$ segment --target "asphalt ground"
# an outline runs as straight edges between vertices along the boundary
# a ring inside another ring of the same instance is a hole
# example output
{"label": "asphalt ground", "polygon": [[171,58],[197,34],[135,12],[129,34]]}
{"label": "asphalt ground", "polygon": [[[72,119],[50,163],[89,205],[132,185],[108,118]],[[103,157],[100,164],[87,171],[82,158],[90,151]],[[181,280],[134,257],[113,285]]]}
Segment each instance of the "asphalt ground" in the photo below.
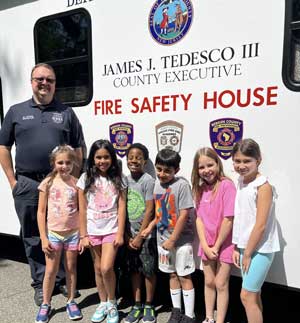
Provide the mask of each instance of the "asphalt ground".
{"label": "asphalt ground", "polygon": [[[34,289],[30,286],[31,282],[29,268],[25,258],[22,244],[18,239],[0,235],[0,323],[34,323],[38,308],[33,301]],[[280,287],[276,285],[266,283],[263,288],[264,323],[283,322],[300,322],[300,292]],[[82,296],[76,299],[83,313],[83,319],[78,322],[89,322],[92,315],[99,301],[97,291],[95,287],[91,260],[88,252],[79,257],[78,272],[78,287]],[[154,299],[158,323],[166,323],[170,315],[171,305],[167,275],[158,274],[158,282]],[[230,299],[226,322],[235,323],[246,323],[245,314],[239,298],[240,287],[241,283],[240,278],[231,277],[230,286]],[[118,306],[121,323],[132,305],[130,279],[117,269],[118,283]],[[196,293],[195,307],[197,323],[201,323],[204,318],[203,277],[201,270],[197,270],[193,277]],[[70,322],[65,310],[66,299],[62,294],[53,295],[52,302],[53,311],[49,322],[54,323]]]}

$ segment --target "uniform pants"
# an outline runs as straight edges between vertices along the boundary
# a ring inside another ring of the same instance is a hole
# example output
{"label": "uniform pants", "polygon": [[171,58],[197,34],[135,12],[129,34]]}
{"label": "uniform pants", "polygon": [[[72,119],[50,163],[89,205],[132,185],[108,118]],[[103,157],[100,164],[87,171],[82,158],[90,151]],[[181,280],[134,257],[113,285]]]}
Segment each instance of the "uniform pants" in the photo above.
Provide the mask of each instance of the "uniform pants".
{"label": "uniform pants", "polygon": [[[32,282],[32,287],[41,289],[45,270],[45,256],[42,250],[37,221],[38,197],[39,192],[37,188],[40,183],[39,182],[24,176],[18,174],[18,180],[16,185],[13,190],[13,194],[16,212],[18,216],[21,228],[21,237],[23,242],[28,263],[30,267]],[[59,285],[64,283],[65,274],[63,265],[61,265],[56,278],[56,284]]]}

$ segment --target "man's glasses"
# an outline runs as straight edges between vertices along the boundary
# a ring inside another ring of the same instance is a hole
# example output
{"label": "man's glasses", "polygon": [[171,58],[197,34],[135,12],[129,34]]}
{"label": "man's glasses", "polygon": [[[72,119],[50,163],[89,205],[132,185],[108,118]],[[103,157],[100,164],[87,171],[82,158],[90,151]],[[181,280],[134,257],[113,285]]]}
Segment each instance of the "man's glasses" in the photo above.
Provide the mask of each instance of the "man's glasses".
{"label": "man's glasses", "polygon": [[52,78],[44,77],[33,77],[32,80],[33,80],[40,84],[43,83],[44,80],[48,83],[52,84],[55,83],[56,80]]}

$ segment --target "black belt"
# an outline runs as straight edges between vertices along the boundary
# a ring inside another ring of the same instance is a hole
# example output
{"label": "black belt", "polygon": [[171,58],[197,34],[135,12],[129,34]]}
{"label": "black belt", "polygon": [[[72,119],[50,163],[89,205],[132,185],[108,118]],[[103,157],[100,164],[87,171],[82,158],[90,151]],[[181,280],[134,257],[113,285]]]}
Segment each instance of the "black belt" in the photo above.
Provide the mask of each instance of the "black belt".
{"label": "black belt", "polygon": [[16,177],[18,177],[18,175],[19,175],[30,178],[30,179],[40,182],[49,174],[47,173],[32,172],[28,173],[30,172],[17,172]]}

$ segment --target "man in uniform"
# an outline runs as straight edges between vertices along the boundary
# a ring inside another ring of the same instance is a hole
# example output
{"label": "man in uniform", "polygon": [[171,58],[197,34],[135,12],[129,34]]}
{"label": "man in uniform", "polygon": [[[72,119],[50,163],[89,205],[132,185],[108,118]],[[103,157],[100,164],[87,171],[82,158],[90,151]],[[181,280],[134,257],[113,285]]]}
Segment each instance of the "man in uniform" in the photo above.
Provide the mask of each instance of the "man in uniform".
{"label": "man in uniform", "polygon": [[[38,186],[51,170],[49,162],[49,155],[56,146],[63,144],[68,144],[74,148],[78,159],[79,167],[75,175],[79,175],[79,171],[82,160],[82,148],[84,141],[81,126],[73,110],[57,101],[54,97],[56,80],[53,68],[49,64],[40,63],[33,68],[31,74],[31,83],[33,94],[32,98],[24,102],[15,105],[10,108],[5,117],[0,132],[0,162],[12,190],[16,210],[21,226],[21,236],[24,244],[26,256],[31,270],[32,286],[35,290],[34,299],[38,307],[43,300],[42,285],[45,269],[45,256],[42,250],[37,222],[38,192]],[[57,277],[57,288],[61,287],[65,276],[62,265]],[[16,147],[15,162],[15,172],[13,168],[11,149],[14,143]]]}

